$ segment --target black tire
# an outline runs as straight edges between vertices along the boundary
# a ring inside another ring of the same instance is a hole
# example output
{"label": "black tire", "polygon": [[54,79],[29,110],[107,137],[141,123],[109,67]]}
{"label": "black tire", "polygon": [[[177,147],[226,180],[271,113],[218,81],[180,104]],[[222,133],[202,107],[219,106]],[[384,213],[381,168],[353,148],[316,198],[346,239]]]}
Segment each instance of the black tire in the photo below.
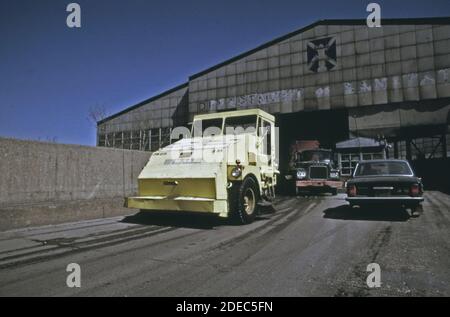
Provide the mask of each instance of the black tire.
{"label": "black tire", "polygon": [[423,212],[423,208],[420,204],[416,206],[412,206],[411,209],[411,216],[412,218],[416,218],[420,216]]}
{"label": "black tire", "polygon": [[253,178],[247,176],[241,184],[237,183],[233,184],[232,190],[230,192],[230,202],[231,212],[234,219],[240,224],[248,224],[253,222],[258,212],[258,203],[260,199],[260,195],[259,191],[258,186]]}
{"label": "black tire", "polygon": [[338,192],[337,188],[333,188],[331,191],[331,193],[334,197],[335,196],[339,193]]}
{"label": "black tire", "polygon": [[305,197],[307,192],[298,187],[296,187],[296,196],[303,197]]}

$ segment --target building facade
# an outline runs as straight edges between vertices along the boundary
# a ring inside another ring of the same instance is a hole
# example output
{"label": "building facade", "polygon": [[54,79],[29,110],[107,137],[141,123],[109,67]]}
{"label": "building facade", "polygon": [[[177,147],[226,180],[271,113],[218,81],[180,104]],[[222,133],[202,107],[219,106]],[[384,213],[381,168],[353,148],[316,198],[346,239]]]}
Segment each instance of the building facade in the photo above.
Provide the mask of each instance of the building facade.
{"label": "building facade", "polygon": [[290,143],[295,140],[318,139],[323,147],[333,148],[336,143],[354,137],[385,138],[393,145],[389,156],[413,160],[448,157],[450,110],[450,18],[384,19],[380,28],[368,28],[365,20],[328,20],[320,21],[270,42],[190,77],[187,83],[98,122],[98,145],[152,151],[170,143],[170,132],[173,127],[188,124],[195,114],[237,109],[260,108],[276,116],[280,132],[280,164],[284,163],[283,151],[288,152]]}

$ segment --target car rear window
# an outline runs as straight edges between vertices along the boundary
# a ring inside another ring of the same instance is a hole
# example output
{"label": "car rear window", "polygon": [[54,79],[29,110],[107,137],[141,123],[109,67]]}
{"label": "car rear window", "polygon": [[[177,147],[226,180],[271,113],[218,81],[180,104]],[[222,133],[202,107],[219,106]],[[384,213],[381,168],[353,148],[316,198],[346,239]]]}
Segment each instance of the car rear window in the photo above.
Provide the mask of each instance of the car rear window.
{"label": "car rear window", "polygon": [[355,177],[370,176],[398,175],[411,175],[413,174],[409,166],[406,162],[364,162],[359,164],[355,172]]}

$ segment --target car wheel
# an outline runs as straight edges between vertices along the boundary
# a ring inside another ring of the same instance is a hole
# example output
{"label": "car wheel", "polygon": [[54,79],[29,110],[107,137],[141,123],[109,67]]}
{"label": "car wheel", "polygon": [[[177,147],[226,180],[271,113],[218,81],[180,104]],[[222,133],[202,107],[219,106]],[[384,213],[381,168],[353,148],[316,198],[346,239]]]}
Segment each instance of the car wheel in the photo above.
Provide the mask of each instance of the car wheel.
{"label": "car wheel", "polygon": [[254,179],[248,176],[240,185],[236,184],[237,185],[234,192],[231,198],[234,200],[230,203],[233,209],[232,211],[235,219],[241,224],[248,224],[254,221],[258,211],[258,203],[260,199],[259,190],[257,185]]}
{"label": "car wheel", "polygon": [[331,191],[331,193],[334,197],[335,196],[338,194],[337,188],[333,188]]}

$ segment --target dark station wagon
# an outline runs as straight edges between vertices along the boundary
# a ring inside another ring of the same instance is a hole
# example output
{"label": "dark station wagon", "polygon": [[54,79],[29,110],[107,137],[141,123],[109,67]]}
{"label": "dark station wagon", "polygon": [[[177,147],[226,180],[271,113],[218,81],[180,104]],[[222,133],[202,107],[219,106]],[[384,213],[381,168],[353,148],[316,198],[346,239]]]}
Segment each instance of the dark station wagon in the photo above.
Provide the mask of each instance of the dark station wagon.
{"label": "dark station wagon", "polygon": [[351,206],[389,205],[402,206],[406,208],[410,208],[413,216],[418,216],[421,209],[421,204],[424,200],[423,195],[423,186],[420,178],[416,176],[408,162],[403,160],[374,160],[372,161],[364,161],[359,163],[356,168],[351,179],[347,183],[347,200]]}

